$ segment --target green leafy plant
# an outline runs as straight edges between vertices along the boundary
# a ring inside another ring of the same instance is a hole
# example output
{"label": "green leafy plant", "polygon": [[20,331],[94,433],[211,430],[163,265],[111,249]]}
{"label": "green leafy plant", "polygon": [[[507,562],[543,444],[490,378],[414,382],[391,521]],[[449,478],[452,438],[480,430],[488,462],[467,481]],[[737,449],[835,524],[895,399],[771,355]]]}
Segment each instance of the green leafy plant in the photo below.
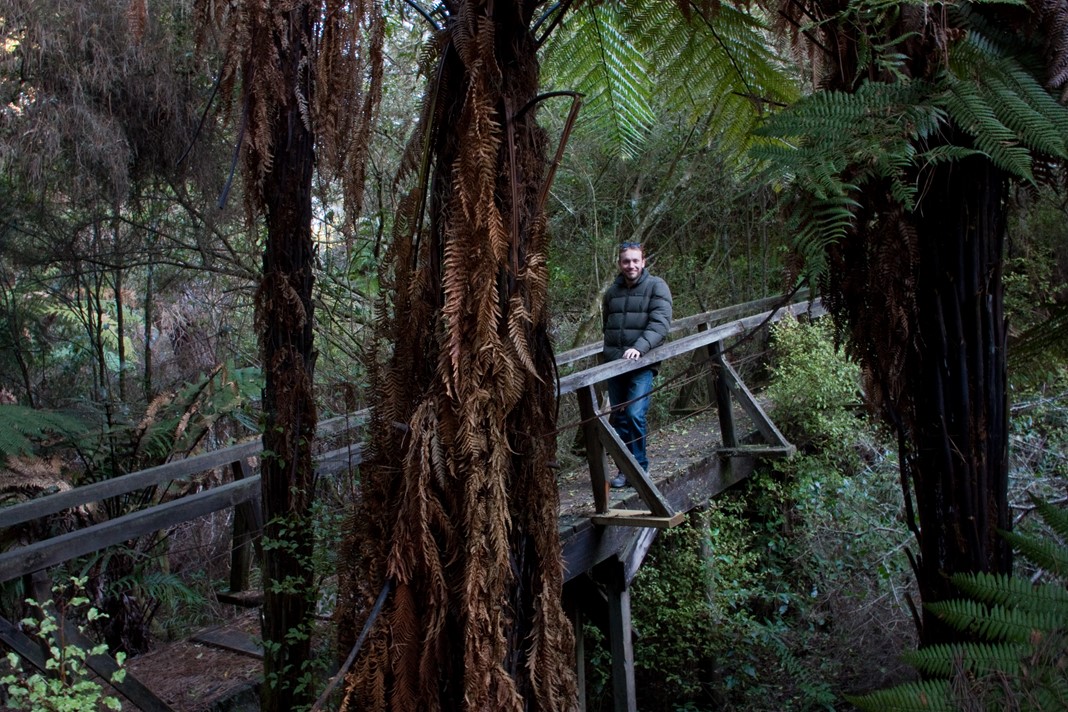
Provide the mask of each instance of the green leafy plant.
{"label": "green leafy plant", "polygon": [[61,436],[71,436],[84,430],[84,424],[74,417],[60,413],[35,409],[15,404],[0,404],[0,461],[13,457],[34,453],[38,448],[40,441],[50,437]]}
{"label": "green leafy plant", "polygon": [[[90,657],[107,653],[107,646],[102,644],[86,649],[65,640],[64,621],[78,614],[84,614],[86,620],[91,623],[106,615],[89,606],[89,599],[82,595],[86,579],[73,577],[70,584],[70,596],[58,611],[54,600],[39,603],[31,598],[27,602],[38,610],[38,616],[21,620],[22,626],[44,642],[47,653],[45,665],[48,674],[26,672],[18,655],[12,652],[6,657],[13,671],[0,679],[0,684],[5,685],[9,698],[6,704],[17,710],[30,710],[34,712],[95,712],[101,709],[121,710],[121,703],[117,697],[105,695],[101,684],[93,679],[88,663]],[[121,668],[125,656],[120,652],[116,657],[120,667],[111,677],[112,682],[121,682],[125,676],[125,670]],[[54,594],[64,593],[63,586],[52,589]],[[85,626],[79,624],[78,629],[84,632]]]}
{"label": "green leafy plant", "polygon": [[1062,543],[1068,535],[1068,510],[1033,498],[1037,512],[1060,540],[1016,533],[1003,533],[1022,556],[1042,567],[1052,580],[1033,584],[1029,578],[984,573],[958,574],[951,578],[965,597],[931,604],[929,608],[950,625],[975,637],[973,641],[927,647],[907,654],[904,658],[926,678],[849,699],[862,710],[990,710],[1025,709],[1035,711],[1068,710],[1068,646],[1068,547]]}
{"label": "green leafy plant", "polygon": [[858,426],[856,410],[861,404],[859,367],[847,358],[834,342],[830,324],[823,321],[804,323],[788,317],[772,327],[772,336],[775,355],[772,367],[773,378],[766,393],[772,404],[773,418],[784,434],[802,449],[815,445],[833,447],[837,444],[850,442]]}

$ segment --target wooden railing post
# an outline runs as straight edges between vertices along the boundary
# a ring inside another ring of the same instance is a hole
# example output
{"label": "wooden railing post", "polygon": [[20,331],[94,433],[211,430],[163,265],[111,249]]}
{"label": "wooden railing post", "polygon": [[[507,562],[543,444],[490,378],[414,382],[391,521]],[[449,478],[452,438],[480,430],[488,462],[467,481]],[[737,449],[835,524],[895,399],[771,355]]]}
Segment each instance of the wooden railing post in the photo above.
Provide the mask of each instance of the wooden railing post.
{"label": "wooden railing post", "polygon": [[737,447],[738,442],[735,425],[730,385],[725,375],[726,367],[726,362],[724,354],[723,341],[716,341],[708,346],[712,366],[715,370],[715,374],[710,385],[710,391],[715,393],[720,425],[723,446],[729,448]]}
{"label": "wooden railing post", "polygon": [[[234,507],[231,564],[229,584],[229,593],[238,593],[248,590],[250,583],[250,573],[253,549],[261,556],[259,535],[262,529],[262,515],[258,498],[239,503]],[[241,480],[252,475],[246,460],[243,458],[230,464],[234,480]]]}
{"label": "wooden railing post", "polygon": [[594,571],[594,577],[605,586],[608,600],[609,639],[612,656],[612,686],[615,712],[637,712],[630,602],[630,593],[622,562],[615,557],[598,565]]}
{"label": "wooden railing post", "polygon": [[579,389],[576,394],[578,398],[586,449],[586,454],[589,465],[596,513],[606,513],[608,509],[608,479],[606,475],[606,468],[607,462],[604,448],[598,433],[598,425],[599,415],[597,407],[597,398],[595,388],[591,385]]}

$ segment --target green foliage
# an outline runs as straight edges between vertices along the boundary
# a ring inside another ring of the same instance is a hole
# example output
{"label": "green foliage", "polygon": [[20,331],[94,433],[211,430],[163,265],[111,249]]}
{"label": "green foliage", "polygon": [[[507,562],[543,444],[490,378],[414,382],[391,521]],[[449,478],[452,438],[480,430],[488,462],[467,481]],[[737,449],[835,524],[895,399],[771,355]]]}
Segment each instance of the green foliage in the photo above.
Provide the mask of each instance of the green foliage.
{"label": "green foliage", "polygon": [[37,443],[51,436],[73,437],[81,433],[85,426],[80,420],[72,416],[54,412],[39,410],[15,404],[0,404],[0,461],[7,458],[32,454],[38,449]]}
{"label": "green foliage", "polygon": [[832,450],[841,444],[848,443],[858,427],[857,409],[861,403],[859,367],[845,356],[843,351],[835,345],[831,325],[825,320],[802,324],[794,318],[786,318],[772,326],[772,341],[774,352],[771,368],[773,379],[766,392],[772,406],[772,417],[788,439],[803,448],[817,445]]}
{"label": "green foliage", "polygon": [[752,129],[760,119],[765,102],[791,102],[798,94],[792,78],[768,44],[765,29],[753,14],[725,2],[712,13],[695,3],[685,15],[672,3],[653,0],[630,2],[587,3],[569,15],[548,44],[544,66],[545,83],[551,87],[573,89],[586,94],[588,130],[617,147],[620,155],[634,158],[642,151],[649,126],[657,119],[652,107],[658,105],[685,118],[686,124],[697,127],[700,137],[707,142],[716,141],[727,156],[742,156],[752,141]]}
{"label": "green foliage", "polygon": [[[758,132],[769,143],[752,151],[771,171],[765,178],[791,186],[783,195],[798,250],[813,278],[826,277],[825,248],[851,232],[866,209],[890,204],[906,211],[914,210],[925,171],[930,165],[981,154],[1014,178],[1029,183],[1037,183],[1036,168],[1047,158],[1068,158],[1068,111],[1036,78],[1035,48],[1020,37],[1007,35],[957,3],[945,5],[963,31],[963,40],[951,44],[943,70],[921,78],[906,70],[907,58],[898,49],[906,38],[895,36],[901,2],[849,2],[836,21],[856,28],[855,37],[861,46],[856,82],[844,92],[817,91],[770,118]],[[878,80],[869,80],[865,70],[874,63],[886,70]]]}
{"label": "green foliage", "polygon": [[[1068,594],[1065,590],[1068,569],[1052,569],[1048,574],[1056,579],[1046,583],[1032,583],[1028,578],[983,573],[955,574],[952,582],[968,597],[929,604],[929,608],[957,630],[972,634],[976,641],[929,647],[906,655],[907,661],[932,678],[923,684],[902,685],[849,699],[863,710],[1002,709],[1061,710],[1068,708],[1068,677],[1063,673],[1068,662]],[[1036,552],[1045,560],[1051,551],[1053,562],[1068,561],[1068,547],[1062,543],[1068,532],[1068,512],[1036,499],[1037,510],[1062,541],[1043,540],[1033,535],[1014,534],[1011,538],[1017,550],[1029,557]]]}
{"label": "green foliage", "polygon": [[[89,623],[105,616],[96,609],[88,606],[89,600],[81,594],[85,584],[85,578],[72,578],[70,592],[61,587],[53,589],[54,593],[70,596],[61,611],[57,613],[53,599],[41,604],[31,599],[26,602],[38,609],[38,617],[21,620],[22,627],[31,631],[45,644],[48,654],[45,662],[48,674],[28,673],[23,669],[21,658],[13,652],[6,657],[13,671],[0,679],[9,694],[8,704],[13,709],[35,712],[95,712],[102,709],[119,710],[123,707],[117,697],[104,694],[102,686],[93,679],[88,664],[89,657],[107,654],[107,645],[101,644],[87,650],[76,645],[65,642],[63,630],[64,620],[83,613]],[[121,682],[126,675],[121,666],[124,660],[123,653],[116,655],[120,668],[112,675],[111,682]],[[79,625],[79,630],[84,631],[84,626]]]}

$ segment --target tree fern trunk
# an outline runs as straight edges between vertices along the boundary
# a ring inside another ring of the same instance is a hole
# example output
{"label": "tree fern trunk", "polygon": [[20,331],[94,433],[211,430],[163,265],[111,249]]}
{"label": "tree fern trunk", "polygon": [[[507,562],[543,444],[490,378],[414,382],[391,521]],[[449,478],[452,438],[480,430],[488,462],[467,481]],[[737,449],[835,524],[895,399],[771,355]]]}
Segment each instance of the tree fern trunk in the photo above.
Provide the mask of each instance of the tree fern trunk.
{"label": "tree fern trunk", "polygon": [[[538,195],[546,176],[545,135],[535,121],[538,66],[530,25],[534,2],[468,2],[449,4],[450,16],[439,38],[442,58],[430,86],[418,154],[427,156],[427,181],[405,199],[381,284],[388,296],[378,328],[382,355],[373,370],[374,400],[370,446],[361,474],[363,498],[346,558],[352,567],[343,578],[341,640],[353,641],[363,622],[355,597],[371,602],[387,578],[395,590],[354,668],[345,708],[367,710],[566,710],[575,707],[571,630],[561,606],[563,572],[557,525],[558,490],[549,463],[555,453],[555,399],[552,356],[547,329],[547,235]],[[429,222],[420,230],[425,195]]]}
{"label": "tree fern trunk", "polygon": [[[947,577],[952,573],[981,571],[1007,573],[1011,570],[1011,549],[996,531],[1011,528],[1007,498],[1007,415],[1006,328],[1003,310],[1002,259],[1005,224],[1003,201],[1006,182],[1001,172],[985,159],[973,158],[956,165],[942,165],[934,170],[916,215],[919,252],[917,290],[918,333],[908,356],[905,377],[914,379],[905,402],[911,437],[902,462],[903,471],[911,480],[916,496],[920,551],[915,567],[924,603],[957,596]],[[958,635],[925,610],[922,621],[921,640],[926,644],[948,641]]]}
{"label": "tree fern trunk", "polygon": [[316,489],[311,450],[317,419],[312,387],[315,355],[313,347],[313,248],[311,236],[311,181],[313,165],[313,141],[298,97],[309,98],[308,42],[312,34],[312,15],[308,5],[301,3],[271,30],[270,38],[278,49],[282,89],[278,94],[280,103],[270,125],[273,161],[263,177],[262,190],[267,229],[262,281],[257,294],[257,317],[261,332],[265,383],[263,406],[265,417],[261,488],[265,526],[263,623],[265,683],[261,701],[264,712],[287,712],[313,700],[311,685],[296,691],[310,654],[310,627],[315,599],[311,561],[313,542],[310,509]]}

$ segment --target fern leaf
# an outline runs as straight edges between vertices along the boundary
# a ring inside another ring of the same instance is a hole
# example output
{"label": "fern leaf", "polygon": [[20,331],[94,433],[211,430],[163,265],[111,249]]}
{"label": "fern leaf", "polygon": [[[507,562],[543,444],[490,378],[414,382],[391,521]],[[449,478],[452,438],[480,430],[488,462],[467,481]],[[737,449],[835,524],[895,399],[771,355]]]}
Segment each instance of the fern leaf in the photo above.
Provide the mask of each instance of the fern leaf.
{"label": "fern leaf", "polygon": [[37,410],[24,406],[12,404],[0,404],[0,459],[16,456],[32,454],[37,448],[37,443],[50,435],[73,436],[83,431],[85,426],[80,420],[71,416],[49,411]]}
{"label": "fern leaf", "polygon": [[911,682],[859,696],[846,696],[847,700],[862,710],[873,712],[956,712],[957,708],[953,703],[951,686],[947,680],[931,680],[927,681]]}
{"label": "fern leaf", "polygon": [[572,89],[585,93],[587,113],[582,122],[587,128],[610,138],[622,155],[632,157],[639,152],[647,129],[656,120],[652,105],[653,83],[645,57],[632,43],[624,31],[626,18],[615,4],[606,3],[601,5],[587,4],[578,10],[562,30],[557,32],[547,50],[543,72],[550,87]]}
{"label": "fern leaf", "polygon": [[1024,644],[1014,643],[991,644],[987,643],[960,643],[954,644],[935,645],[904,653],[902,658],[923,675],[949,678],[962,668],[976,674],[985,674],[1019,669],[1020,662],[1030,651],[1030,647]]}
{"label": "fern leaf", "polygon": [[1014,532],[1007,532],[1003,534],[1009,542],[1031,561],[1052,572],[1062,579],[1068,578],[1068,548],[1053,541],[1043,540]]}
{"label": "fern leaf", "polygon": [[1063,624],[1063,619],[1050,611],[1030,611],[998,606],[989,607],[976,601],[965,599],[956,599],[928,604],[929,609],[956,629],[972,633],[984,640],[1028,643],[1037,632],[1052,631]]}
{"label": "fern leaf", "polygon": [[1026,579],[1018,577],[980,572],[968,574],[959,574],[952,577],[952,581],[964,593],[980,602],[996,605],[1009,606],[1035,612],[1047,611],[1068,621],[1068,591],[1062,585],[1056,584],[1033,585]]}

